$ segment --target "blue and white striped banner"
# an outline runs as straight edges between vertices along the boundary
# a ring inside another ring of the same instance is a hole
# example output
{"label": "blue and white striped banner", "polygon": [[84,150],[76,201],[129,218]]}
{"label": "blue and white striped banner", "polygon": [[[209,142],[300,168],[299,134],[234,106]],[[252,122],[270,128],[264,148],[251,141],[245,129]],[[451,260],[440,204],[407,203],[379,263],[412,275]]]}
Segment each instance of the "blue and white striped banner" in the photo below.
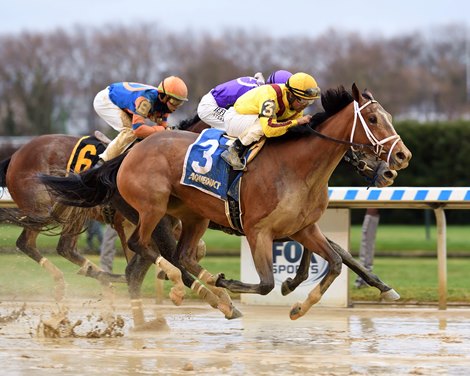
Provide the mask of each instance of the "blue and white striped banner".
{"label": "blue and white striped banner", "polygon": [[357,201],[380,202],[386,201],[391,202],[395,201],[418,202],[470,202],[470,187],[402,187],[372,188],[368,189],[365,187],[330,187],[328,191],[330,201]]}

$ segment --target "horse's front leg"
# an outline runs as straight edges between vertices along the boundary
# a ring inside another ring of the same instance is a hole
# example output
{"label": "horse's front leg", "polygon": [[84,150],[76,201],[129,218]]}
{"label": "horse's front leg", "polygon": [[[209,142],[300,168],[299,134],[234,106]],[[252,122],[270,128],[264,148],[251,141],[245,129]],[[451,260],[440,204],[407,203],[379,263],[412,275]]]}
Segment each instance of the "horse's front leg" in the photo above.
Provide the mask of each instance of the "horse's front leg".
{"label": "horse's front leg", "polygon": [[308,278],[309,273],[309,269],[311,261],[312,252],[306,248],[304,248],[301,259],[299,267],[294,278],[293,279],[289,277],[282,283],[281,290],[282,295],[287,295],[293,291],[304,281]]}
{"label": "horse's front leg", "polygon": [[375,287],[381,291],[381,297],[388,301],[392,301],[397,300],[401,297],[395,290],[386,284],[376,275],[367,270],[367,269],[352,257],[352,255],[336,243],[329,239],[327,239],[333,249],[339,254],[342,259],[343,263],[347,266],[362,278],[365,282],[371,286]]}
{"label": "horse's front leg", "polygon": [[342,259],[330,245],[330,244],[326,238],[321,232],[317,224],[312,224],[291,237],[305,246],[306,249],[314,249],[316,253],[325,259],[329,265],[328,271],[319,284],[314,287],[312,291],[308,294],[307,298],[303,303],[298,302],[291,308],[290,317],[293,321],[306,314],[311,307],[318,302],[329,287],[341,272],[342,264]]}
{"label": "horse's front leg", "polygon": [[275,284],[273,272],[273,265],[272,246],[273,238],[270,234],[247,230],[246,235],[251,251],[253,258],[254,264],[260,279],[260,284],[254,284],[244,283],[237,280],[226,280],[223,274],[219,275],[215,285],[226,288],[230,291],[236,293],[253,293],[263,295],[267,295],[274,288]]}

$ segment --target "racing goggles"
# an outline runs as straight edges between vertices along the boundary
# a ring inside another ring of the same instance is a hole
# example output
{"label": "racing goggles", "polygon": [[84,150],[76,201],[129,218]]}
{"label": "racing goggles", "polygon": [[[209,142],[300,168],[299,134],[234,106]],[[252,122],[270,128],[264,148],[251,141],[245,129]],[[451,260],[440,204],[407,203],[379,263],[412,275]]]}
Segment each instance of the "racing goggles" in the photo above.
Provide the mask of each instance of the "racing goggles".
{"label": "racing goggles", "polygon": [[315,100],[313,99],[304,99],[299,97],[295,95],[294,96],[295,98],[298,103],[302,106],[307,106],[313,104]]}
{"label": "racing goggles", "polygon": [[309,105],[313,103],[315,99],[319,98],[321,94],[321,90],[319,87],[309,88],[305,90],[303,90],[287,86],[290,91],[300,104],[305,105]]}
{"label": "racing goggles", "polygon": [[180,107],[185,101],[169,96],[167,102],[171,104],[172,106],[176,107]]}

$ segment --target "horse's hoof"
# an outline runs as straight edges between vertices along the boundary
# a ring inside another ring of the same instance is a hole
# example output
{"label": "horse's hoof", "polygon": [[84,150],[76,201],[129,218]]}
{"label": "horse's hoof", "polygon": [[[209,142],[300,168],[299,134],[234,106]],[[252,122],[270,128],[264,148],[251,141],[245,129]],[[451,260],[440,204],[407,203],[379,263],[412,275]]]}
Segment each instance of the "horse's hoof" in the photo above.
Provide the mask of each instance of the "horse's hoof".
{"label": "horse's hoof", "polygon": [[176,306],[180,306],[182,304],[184,296],[184,289],[176,288],[178,287],[173,287],[170,291],[169,296],[171,300]]}
{"label": "horse's hoof", "polygon": [[157,279],[162,280],[168,280],[167,274],[162,270],[160,270],[157,275]]}
{"label": "horse's hoof", "polygon": [[393,289],[391,289],[387,291],[381,293],[381,298],[387,301],[395,301],[399,299],[400,299],[400,295]]}
{"label": "horse's hoof", "polygon": [[212,278],[208,280],[208,284],[212,284],[217,287],[226,287],[224,281],[225,281],[225,277],[224,273],[219,273],[215,275],[214,275],[212,280]]}
{"label": "horse's hoof", "polygon": [[301,308],[301,303],[297,303],[291,308],[290,315],[290,319],[292,320],[296,320],[302,316],[303,316]]}
{"label": "horse's hoof", "polygon": [[225,318],[229,320],[236,319],[241,317],[244,315],[235,307],[233,307],[233,309],[230,315],[231,316],[226,315]]}
{"label": "horse's hoof", "polygon": [[292,291],[289,286],[289,283],[293,280],[289,277],[282,283],[281,288],[281,293],[284,297],[285,296],[292,292]]}

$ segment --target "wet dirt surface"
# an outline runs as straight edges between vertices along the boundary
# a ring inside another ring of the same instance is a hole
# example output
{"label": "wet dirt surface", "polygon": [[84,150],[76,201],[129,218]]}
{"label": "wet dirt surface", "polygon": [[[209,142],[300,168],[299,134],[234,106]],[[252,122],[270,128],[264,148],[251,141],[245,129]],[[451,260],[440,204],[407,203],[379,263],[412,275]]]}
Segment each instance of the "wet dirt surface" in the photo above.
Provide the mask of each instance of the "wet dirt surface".
{"label": "wet dirt surface", "polygon": [[[266,375],[468,375],[470,371],[470,308],[451,308],[446,311],[438,311],[436,307],[422,308],[373,306],[335,309],[315,307],[306,316],[294,322],[288,318],[290,307],[237,305],[244,315],[241,319],[227,321],[221,313],[196,302],[188,301],[178,308],[169,304],[156,305],[150,300],[145,302],[147,320],[158,319],[158,324],[148,330],[134,331],[128,301],[118,301],[111,311],[100,302],[81,300],[67,304],[67,310],[50,303],[39,301],[2,301],[0,305],[0,375]],[[69,326],[55,336],[44,331],[44,324],[60,316]]]}

